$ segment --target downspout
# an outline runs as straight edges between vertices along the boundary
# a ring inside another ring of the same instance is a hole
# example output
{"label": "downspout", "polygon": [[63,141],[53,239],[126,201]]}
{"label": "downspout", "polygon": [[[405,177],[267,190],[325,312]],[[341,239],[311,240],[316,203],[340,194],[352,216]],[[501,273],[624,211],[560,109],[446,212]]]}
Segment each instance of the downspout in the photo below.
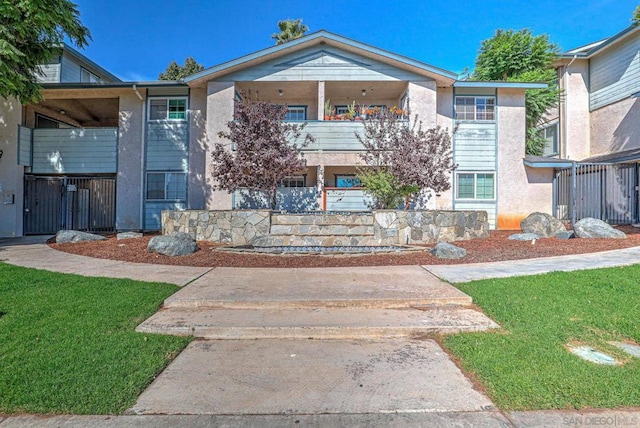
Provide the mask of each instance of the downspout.
{"label": "downspout", "polygon": [[138,97],[141,101],[144,101],[144,99],[137,89],[137,85],[135,84],[133,84],[132,89],[134,92]]}

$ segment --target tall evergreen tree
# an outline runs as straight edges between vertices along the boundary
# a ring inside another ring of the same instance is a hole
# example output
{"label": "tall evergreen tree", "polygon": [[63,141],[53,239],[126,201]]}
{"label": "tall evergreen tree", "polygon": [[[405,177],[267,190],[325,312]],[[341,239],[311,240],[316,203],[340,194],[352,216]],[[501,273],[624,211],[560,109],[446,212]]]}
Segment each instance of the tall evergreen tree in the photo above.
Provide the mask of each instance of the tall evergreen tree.
{"label": "tall evergreen tree", "polygon": [[276,40],[276,45],[278,45],[297,39],[303,36],[310,29],[306,25],[302,23],[302,19],[297,19],[295,20],[289,19],[283,20],[277,22],[278,27],[280,31],[277,33],[273,33],[271,37],[272,39]]}
{"label": "tall evergreen tree", "polygon": [[40,101],[41,97],[37,77],[41,72],[39,65],[48,63],[59,51],[66,37],[75,45],[80,48],[86,45],[91,38],[89,30],[81,23],[77,6],[69,0],[51,0],[43,1],[21,0],[0,1],[0,96],[5,98],[14,97],[24,103]]}
{"label": "tall evergreen tree", "polygon": [[183,66],[179,65],[175,60],[171,62],[164,72],[159,74],[159,80],[180,80],[186,77],[204,70],[204,65],[197,63],[193,57],[187,57]]}
{"label": "tall evergreen tree", "polygon": [[471,77],[473,80],[490,81],[501,80],[519,82],[539,82],[546,83],[550,86],[545,89],[527,90],[526,95],[526,154],[541,155],[543,150],[545,141],[539,134],[537,129],[544,114],[548,109],[557,105],[559,101],[560,91],[557,84],[557,75],[552,63],[559,53],[559,47],[550,42],[547,35],[534,36],[529,29],[517,30],[497,30],[493,37],[482,42],[475,64],[475,69]]}

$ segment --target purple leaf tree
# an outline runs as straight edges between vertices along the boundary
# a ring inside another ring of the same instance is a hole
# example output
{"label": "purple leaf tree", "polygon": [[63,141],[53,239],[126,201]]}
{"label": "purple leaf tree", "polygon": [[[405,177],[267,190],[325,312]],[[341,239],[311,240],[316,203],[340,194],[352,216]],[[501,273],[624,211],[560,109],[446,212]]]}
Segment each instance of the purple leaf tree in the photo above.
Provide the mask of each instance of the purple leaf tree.
{"label": "purple leaf tree", "polygon": [[[359,169],[358,174],[366,188],[367,181],[373,181],[378,183],[377,187],[405,196],[405,208],[408,209],[408,199],[424,189],[430,189],[437,193],[451,189],[450,174],[456,167],[453,162],[451,136],[448,130],[438,126],[425,130],[416,116],[411,127],[404,114],[396,109],[390,109],[364,121],[364,134],[356,133],[356,137],[366,150],[360,155],[367,167]],[[371,191],[375,200],[398,200],[387,195],[377,195]],[[379,186],[380,180],[390,181],[388,186]],[[378,204],[378,208],[396,208],[396,206],[382,206]]]}
{"label": "purple leaf tree", "polygon": [[227,123],[228,131],[219,133],[219,137],[231,140],[231,148],[220,143],[215,144],[212,154],[213,177],[216,181],[215,190],[225,190],[231,193],[242,188],[265,193],[271,209],[276,209],[276,191],[283,179],[302,172],[307,165],[301,150],[314,140],[310,134],[306,134],[301,143],[297,143],[306,124],[295,124],[283,122],[287,111],[286,106],[277,105],[266,101],[251,101],[250,94],[239,101],[236,107],[234,120]]}

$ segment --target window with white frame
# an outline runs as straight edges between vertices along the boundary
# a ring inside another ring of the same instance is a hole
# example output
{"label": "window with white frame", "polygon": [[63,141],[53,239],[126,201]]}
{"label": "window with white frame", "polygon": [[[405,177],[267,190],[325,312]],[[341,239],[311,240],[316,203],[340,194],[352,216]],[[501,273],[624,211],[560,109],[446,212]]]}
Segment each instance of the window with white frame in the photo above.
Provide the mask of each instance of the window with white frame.
{"label": "window with white frame", "polygon": [[281,181],[280,186],[280,187],[291,188],[297,188],[306,187],[306,177],[305,175],[301,175],[299,176],[292,176],[286,177]]}
{"label": "window with white frame", "polygon": [[87,83],[98,83],[101,81],[100,77],[93,73],[81,67],[81,71],[80,82]]}
{"label": "window with white frame", "polygon": [[543,156],[554,156],[559,154],[558,141],[558,123],[556,123],[539,130],[539,136],[545,140],[545,144],[543,148]]}
{"label": "window with white frame", "polygon": [[465,199],[488,200],[495,199],[495,173],[461,173],[456,173],[456,199]]}
{"label": "window with white frame", "polygon": [[177,98],[149,98],[149,112],[148,116],[149,120],[186,120],[187,102],[186,98],[182,97]]}
{"label": "window with white frame", "polygon": [[170,172],[147,172],[146,200],[186,200],[186,173]]}
{"label": "window with white frame", "polygon": [[307,112],[307,106],[287,106],[287,111],[285,116],[285,120],[290,121],[302,121],[306,120]]}
{"label": "window with white frame", "polygon": [[457,96],[455,99],[455,112],[457,120],[488,121],[492,121],[495,120],[495,97],[487,96]]}

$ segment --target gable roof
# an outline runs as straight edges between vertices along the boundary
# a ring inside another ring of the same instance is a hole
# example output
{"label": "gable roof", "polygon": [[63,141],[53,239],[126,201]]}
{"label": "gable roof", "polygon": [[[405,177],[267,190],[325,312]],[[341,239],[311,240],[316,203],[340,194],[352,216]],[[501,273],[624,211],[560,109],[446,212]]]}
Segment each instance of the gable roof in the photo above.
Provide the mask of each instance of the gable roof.
{"label": "gable roof", "polygon": [[630,26],[611,37],[576,48],[562,53],[560,56],[564,58],[571,58],[575,57],[580,58],[590,58],[594,55],[606,49],[610,46],[618,43],[640,31],[640,26]]}
{"label": "gable roof", "polygon": [[359,42],[324,30],[320,30],[292,41],[261,50],[201,71],[184,79],[186,83],[194,86],[227,74],[263,63],[269,60],[316,45],[326,45],[335,47],[367,57],[379,60],[433,79],[444,85],[451,85],[458,77],[456,73],[437,67],[400,55]]}
{"label": "gable roof", "polygon": [[65,42],[62,46],[62,49],[73,57],[80,61],[81,64],[90,69],[89,71],[99,74],[105,77],[105,78],[114,82],[122,82],[122,80],[104,68],[81,53]]}

